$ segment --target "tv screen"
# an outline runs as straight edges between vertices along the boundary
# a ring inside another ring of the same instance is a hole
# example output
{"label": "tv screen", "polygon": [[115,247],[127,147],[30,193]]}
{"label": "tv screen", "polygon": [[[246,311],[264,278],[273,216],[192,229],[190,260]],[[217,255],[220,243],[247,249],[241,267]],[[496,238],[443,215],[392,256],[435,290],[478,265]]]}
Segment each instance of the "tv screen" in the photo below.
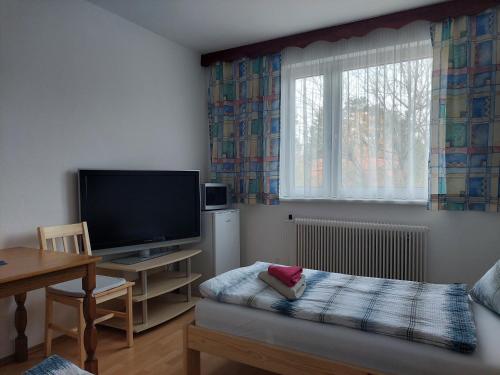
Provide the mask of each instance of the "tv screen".
{"label": "tv screen", "polygon": [[157,243],[200,237],[199,171],[124,171],[102,170],[79,170],[80,207],[81,221],[87,221],[92,249],[96,250],[151,243]]}

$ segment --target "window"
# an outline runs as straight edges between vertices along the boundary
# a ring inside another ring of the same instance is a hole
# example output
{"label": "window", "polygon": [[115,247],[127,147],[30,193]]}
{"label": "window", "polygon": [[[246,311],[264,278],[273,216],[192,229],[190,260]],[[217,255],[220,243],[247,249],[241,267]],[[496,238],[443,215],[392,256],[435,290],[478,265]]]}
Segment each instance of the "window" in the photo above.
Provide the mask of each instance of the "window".
{"label": "window", "polygon": [[[425,25],[425,34],[409,32],[396,36],[394,43],[389,43],[395,30],[385,30],[374,39],[372,35],[357,40],[330,44],[323,48],[315,46],[311,58],[308,51],[283,52],[281,117],[280,198],[307,198],[400,201],[427,201],[427,175],[432,57],[428,25]],[[406,35],[409,40],[400,41]],[[419,35],[426,36],[418,40]]]}
{"label": "window", "polygon": [[[314,189],[319,189],[324,185],[323,164],[326,148],[324,144],[325,139],[324,134],[323,110],[324,94],[323,88],[324,76],[313,76],[309,77],[299,78],[295,80],[295,130],[294,134],[295,142],[294,163],[295,167],[294,172],[294,181],[296,189],[301,189],[303,192],[305,188],[304,182],[309,180],[310,186]],[[312,158],[304,159],[305,154],[310,155]]]}

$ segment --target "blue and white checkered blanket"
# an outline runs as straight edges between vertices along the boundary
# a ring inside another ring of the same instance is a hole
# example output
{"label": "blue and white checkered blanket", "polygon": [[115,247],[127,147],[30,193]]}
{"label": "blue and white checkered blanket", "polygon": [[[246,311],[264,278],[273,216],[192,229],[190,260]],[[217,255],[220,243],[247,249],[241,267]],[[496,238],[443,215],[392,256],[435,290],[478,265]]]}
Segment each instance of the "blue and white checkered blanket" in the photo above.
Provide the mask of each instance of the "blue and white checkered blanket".
{"label": "blue and white checkered blanket", "polygon": [[65,359],[56,355],[52,355],[34,367],[26,371],[23,375],[92,375],[91,373],[81,369],[72,363]]}
{"label": "blue and white checkered blanket", "polygon": [[221,302],[242,305],[279,313],[295,318],[334,324],[418,342],[430,344],[460,352],[467,353],[474,351],[476,344],[475,326],[465,284],[436,284],[355,276],[304,269],[307,286],[302,298],[290,302],[258,278],[258,273],[268,268],[269,263],[257,262],[251,266],[239,268],[225,273],[206,281],[199,286],[203,296]]}

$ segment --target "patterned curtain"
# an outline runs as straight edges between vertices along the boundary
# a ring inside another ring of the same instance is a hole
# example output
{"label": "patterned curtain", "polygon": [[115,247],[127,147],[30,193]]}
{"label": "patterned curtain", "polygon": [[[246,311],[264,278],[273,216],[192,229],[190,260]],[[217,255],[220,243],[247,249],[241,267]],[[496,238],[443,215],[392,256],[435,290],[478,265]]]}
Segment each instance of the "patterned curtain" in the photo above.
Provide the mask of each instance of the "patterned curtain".
{"label": "patterned curtain", "polygon": [[278,204],[280,123],[280,80],[281,58],[279,53],[254,59],[244,59],[228,63],[216,63],[209,67],[208,107],[209,127],[210,131],[211,181],[227,183],[233,192],[233,200],[239,203],[256,204],[254,203]]}
{"label": "patterned curtain", "polygon": [[430,194],[429,204],[432,210],[462,210],[499,211],[500,132],[500,74],[496,73],[500,63],[499,24],[499,7],[485,11],[477,15],[454,18],[432,25],[432,33],[434,50],[431,128],[431,151],[429,164]]}

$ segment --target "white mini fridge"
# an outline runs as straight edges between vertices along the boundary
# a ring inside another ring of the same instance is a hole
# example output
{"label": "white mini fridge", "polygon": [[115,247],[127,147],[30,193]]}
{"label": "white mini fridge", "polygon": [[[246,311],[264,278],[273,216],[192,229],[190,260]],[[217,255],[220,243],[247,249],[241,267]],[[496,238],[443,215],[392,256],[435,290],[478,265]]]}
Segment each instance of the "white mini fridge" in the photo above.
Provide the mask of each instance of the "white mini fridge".
{"label": "white mini fridge", "polygon": [[202,241],[199,246],[202,251],[202,253],[192,258],[192,272],[199,273],[203,276],[194,283],[195,287],[204,281],[227,271],[240,267],[240,226],[239,209],[224,209],[226,210],[203,211],[201,215],[201,235]]}

